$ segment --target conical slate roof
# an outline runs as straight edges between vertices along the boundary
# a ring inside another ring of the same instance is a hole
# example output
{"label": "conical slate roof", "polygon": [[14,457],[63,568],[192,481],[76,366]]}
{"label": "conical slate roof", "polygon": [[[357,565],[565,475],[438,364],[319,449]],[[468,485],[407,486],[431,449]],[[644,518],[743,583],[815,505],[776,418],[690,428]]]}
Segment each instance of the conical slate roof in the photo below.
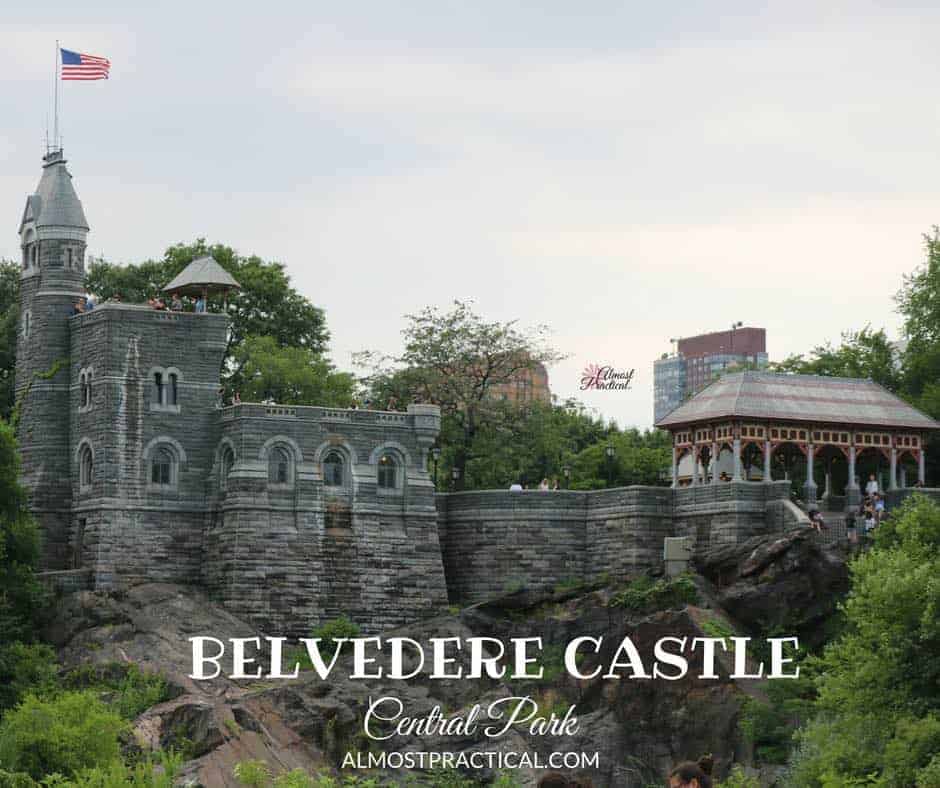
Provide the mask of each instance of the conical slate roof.
{"label": "conical slate roof", "polygon": [[209,255],[192,261],[189,265],[164,288],[164,292],[175,292],[185,295],[198,295],[206,291],[211,292],[226,292],[233,289],[240,289],[239,283]]}
{"label": "conical slate roof", "polygon": [[887,428],[940,429],[940,424],[871,380],[850,378],[746,371],[721,377],[666,415],[655,425],[664,428],[731,417],[838,424],[879,426]]}
{"label": "conical slate roof", "polygon": [[20,227],[20,232],[26,222],[35,221],[36,227],[65,227],[82,229],[87,231],[89,227],[81,203],[74,189],[71,176],[66,168],[66,162],[61,151],[53,151],[44,157],[43,173],[36,193],[29,196]]}

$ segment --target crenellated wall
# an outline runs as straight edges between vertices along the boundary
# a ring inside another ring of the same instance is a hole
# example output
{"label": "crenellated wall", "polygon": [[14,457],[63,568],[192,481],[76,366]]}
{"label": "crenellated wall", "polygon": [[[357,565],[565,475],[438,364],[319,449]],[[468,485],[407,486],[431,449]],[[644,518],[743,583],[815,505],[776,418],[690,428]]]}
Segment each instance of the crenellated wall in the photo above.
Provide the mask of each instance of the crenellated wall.
{"label": "crenellated wall", "polygon": [[605,576],[615,580],[662,566],[663,542],[666,536],[690,536],[696,548],[713,543],[742,541],[760,533],[780,532],[794,521],[788,482],[760,483],[740,482],[675,489],[659,487],[633,487],[594,491],[481,491],[437,495],[438,527],[449,596],[454,603],[474,603],[520,586],[549,587],[573,581],[590,581]]}

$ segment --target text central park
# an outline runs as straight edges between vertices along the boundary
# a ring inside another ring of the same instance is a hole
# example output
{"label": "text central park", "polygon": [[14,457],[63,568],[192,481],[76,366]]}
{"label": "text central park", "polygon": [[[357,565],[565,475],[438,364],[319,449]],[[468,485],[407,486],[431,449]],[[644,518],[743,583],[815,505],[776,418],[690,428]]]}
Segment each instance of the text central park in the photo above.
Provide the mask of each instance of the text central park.
{"label": "text central park", "polygon": [[[321,638],[300,638],[295,641],[282,637],[231,638],[226,641],[206,636],[189,637],[192,644],[192,680],[210,680],[224,673],[231,679],[291,679],[299,676],[300,664],[296,659],[285,660],[285,644],[290,648],[296,643],[304,648],[314,671],[325,681],[344,655],[352,653],[351,679],[376,679],[409,680],[424,672],[430,679],[542,679],[542,638],[512,638],[505,642],[493,637],[431,638],[424,644],[407,637],[364,637],[328,639],[324,644]],[[792,655],[798,648],[797,637],[769,638],[770,669],[747,658],[751,638],[665,637],[656,641],[651,654],[643,655],[628,636],[611,648],[602,637],[582,636],[569,641],[564,651],[564,669],[575,679],[682,679],[692,670],[699,679],[717,680],[721,655],[728,655],[732,668],[727,674],[729,679],[798,678],[799,667],[786,671],[795,658],[783,656],[786,645]]]}

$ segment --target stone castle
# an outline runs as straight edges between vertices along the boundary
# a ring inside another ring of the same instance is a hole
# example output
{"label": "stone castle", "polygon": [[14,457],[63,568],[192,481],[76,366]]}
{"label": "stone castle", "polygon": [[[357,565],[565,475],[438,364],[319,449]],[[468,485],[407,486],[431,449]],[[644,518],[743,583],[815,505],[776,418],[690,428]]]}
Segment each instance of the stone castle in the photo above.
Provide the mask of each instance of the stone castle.
{"label": "stone castle", "polygon": [[229,324],[225,314],[157,311],[146,306],[108,302],[82,314],[73,307],[83,299],[88,222],[60,150],[46,154],[38,190],[28,197],[19,230],[22,252],[16,391],[22,478],[44,537],[44,568],[64,586],[108,589],[149,581],[200,585],[237,614],[277,633],[304,634],[319,623],[346,614],[371,632],[436,614],[449,603],[478,601],[517,584],[546,585],[603,577],[621,578],[641,570],[662,567],[664,538],[688,535],[694,544],[739,540],[806,519],[789,501],[787,482],[745,482],[680,489],[640,487],[592,492],[494,491],[436,494],[427,470],[427,456],[440,430],[440,412],[435,405],[410,405],[406,413],[244,403],[222,408],[217,398]]}

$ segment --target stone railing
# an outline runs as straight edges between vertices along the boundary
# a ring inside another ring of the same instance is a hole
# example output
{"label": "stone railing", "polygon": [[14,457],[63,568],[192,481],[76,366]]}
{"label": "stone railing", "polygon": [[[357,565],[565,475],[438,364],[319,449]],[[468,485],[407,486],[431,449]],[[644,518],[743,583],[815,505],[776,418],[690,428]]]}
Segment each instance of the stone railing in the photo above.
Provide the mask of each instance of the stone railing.
{"label": "stone railing", "polygon": [[294,419],[302,421],[331,421],[364,424],[398,425],[421,429],[426,427],[425,421],[430,417],[433,423],[430,427],[436,430],[439,426],[439,411],[434,407],[421,405],[409,406],[408,412],[331,408],[319,406],[284,405],[273,403],[252,403],[244,402],[220,408],[223,421],[245,418],[265,418]]}

